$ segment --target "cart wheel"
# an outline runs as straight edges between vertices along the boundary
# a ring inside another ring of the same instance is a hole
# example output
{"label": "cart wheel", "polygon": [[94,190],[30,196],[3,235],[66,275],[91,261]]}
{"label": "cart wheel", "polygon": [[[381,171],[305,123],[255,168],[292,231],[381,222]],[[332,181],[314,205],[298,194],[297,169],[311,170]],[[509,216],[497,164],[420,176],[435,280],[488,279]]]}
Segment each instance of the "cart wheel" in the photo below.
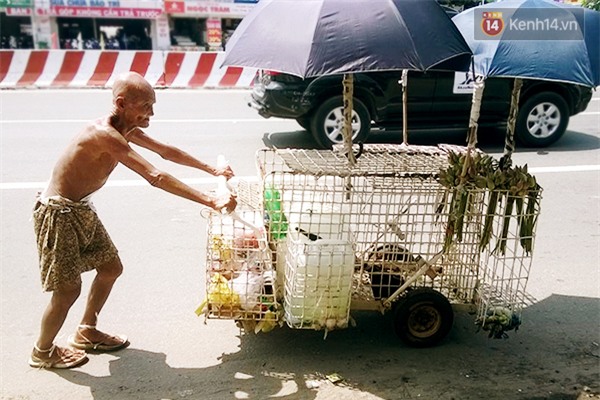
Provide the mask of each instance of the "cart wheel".
{"label": "cart wheel", "polygon": [[452,326],[454,317],[452,307],[446,297],[434,290],[426,288],[421,288],[408,291],[406,297],[399,301],[395,308],[394,315],[394,329],[397,336],[404,342],[410,346],[415,347],[427,347],[435,345],[443,339],[449,332]]}

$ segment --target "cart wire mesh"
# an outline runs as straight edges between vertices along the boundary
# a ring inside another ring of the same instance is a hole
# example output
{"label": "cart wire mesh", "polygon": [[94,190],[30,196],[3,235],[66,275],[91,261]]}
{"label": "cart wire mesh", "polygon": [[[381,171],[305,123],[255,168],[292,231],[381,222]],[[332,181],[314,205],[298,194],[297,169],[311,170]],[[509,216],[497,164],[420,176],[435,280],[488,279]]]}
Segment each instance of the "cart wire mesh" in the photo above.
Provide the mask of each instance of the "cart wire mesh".
{"label": "cart wire mesh", "polygon": [[[237,218],[209,212],[206,266],[207,298],[204,311],[207,318],[235,319],[247,330],[266,331],[283,322],[293,328],[332,330],[347,327],[351,321],[350,312],[359,309],[387,311],[411,289],[426,288],[439,292],[452,304],[476,306],[476,323],[496,338],[520,325],[522,309],[534,301],[526,292],[534,245],[535,230],[523,234],[523,220],[535,223],[539,214],[539,200],[531,203],[507,191],[465,188],[465,206],[460,236],[455,236],[450,221],[454,216],[450,200],[457,191],[440,184],[440,172],[449,166],[449,154],[464,154],[468,148],[457,146],[364,145],[355,165],[351,166],[341,150],[261,149],[256,154],[258,182],[239,182]],[[260,228],[250,229],[240,219]]]}
{"label": "cart wire mesh", "polygon": [[[477,323],[485,329],[494,324],[498,312],[505,312],[520,323],[521,311],[531,300],[525,291],[530,268],[534,236],[524,238],[519,235],[520,215],[507,214],[508,193],[498,193],[499,203],[490,217],[495,224],[488,246],[482,246],[482,230],[486,220],[490,191],[470,189],[461,238],[446,246],[450,213],[448,202],[450,191],[438,182],[439,172],[448,165],[448,154],[465,152],[467,148],[456,146],[365,145],[356,165],[350,166],[345,155],[337,150],[267,149],[257,152],[257,165],[262,183],[267,239],[272,250],[279,281],[283,283],[285,318],[288,325],[295,328],[329,329],[347,326],[349,309],[389,308],[391,299],[396,300],[404,289],[424,287],[441,292],[451,303],[477,305]],[[350,306],[339,300],[350,284]],[[530,208],[531,217],[537,218],[539,207]],[[529,241],[528,252],[521,246],[524,239]],[[329,286],[336,289],[328,291],[321,289]],[[329,249],[333,245],[338,246],[336,251]]]}
{"label": "cart wire mesh", "polygon": [[269,331],[275,326],[280,318],[281,308],[277,300],[277,283],[264,228],[262,211],[251,207],[247,202],[257,204],[252,185],[240,184],[239,188],[243,199],[239,204],[235,214],[227,215],[208,210],[204,215],[207,219],[206,286],[206,299],[198,311],[208,318],[223,319],[233,319],[239,322],[240,326],[249,331]]}

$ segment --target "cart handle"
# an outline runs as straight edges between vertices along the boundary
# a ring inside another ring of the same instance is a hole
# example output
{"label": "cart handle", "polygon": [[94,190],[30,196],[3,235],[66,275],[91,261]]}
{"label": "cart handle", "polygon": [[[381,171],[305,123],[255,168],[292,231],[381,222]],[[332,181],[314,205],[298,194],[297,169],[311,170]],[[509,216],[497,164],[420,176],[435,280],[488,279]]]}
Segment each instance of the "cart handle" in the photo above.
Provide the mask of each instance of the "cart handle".
{"label": "cart handle", "polygon": [[[253,230],[257,235],[258,238],[262,234],[262,230],[250,223],[241,218],[235,211],[235,210],[229,213],[227,212],[226,207],[220,210],[221,214],[227,215],[236,221],[237,221]],[[217,194],[220,195],[225,195],[235,193],[235,189],[231,186],[229,182],[225,176],[217,176],[218,181]],[[218,155],[217,160],[217,168],[222,169],[227,168],[228,162],[223,155]]]}

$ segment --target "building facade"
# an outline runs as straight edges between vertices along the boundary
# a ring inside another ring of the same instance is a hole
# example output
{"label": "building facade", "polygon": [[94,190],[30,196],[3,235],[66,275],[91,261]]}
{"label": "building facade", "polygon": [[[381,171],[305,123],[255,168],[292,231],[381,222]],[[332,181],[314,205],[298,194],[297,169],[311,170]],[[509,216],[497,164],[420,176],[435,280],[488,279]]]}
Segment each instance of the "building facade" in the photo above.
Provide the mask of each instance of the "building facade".
{"label": "building facade", "polygon": [[253,8],[259,0],[0,0],[0,32],[2,48],[73,49],[179,50],[223,50],[227,40],[244,16]]}

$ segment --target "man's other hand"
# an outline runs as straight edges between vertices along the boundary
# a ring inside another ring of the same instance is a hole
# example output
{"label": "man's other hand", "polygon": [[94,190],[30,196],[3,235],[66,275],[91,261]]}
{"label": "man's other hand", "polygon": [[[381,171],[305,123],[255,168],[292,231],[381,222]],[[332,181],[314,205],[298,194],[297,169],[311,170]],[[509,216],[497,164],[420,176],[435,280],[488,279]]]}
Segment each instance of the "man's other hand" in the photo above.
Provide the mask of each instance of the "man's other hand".
{"label": "man's other hand", "polygon": [[217,168],[216,167],[214,176],[224,176],[228,180],[234,176],[234,173],[230,166],[227,166],[223,168]]}
{"label": "man's other hand", "polygon": [[213,203],[215,207],[213,207],[216,211],[230,213],[234,211],[237,205],[237,201],[236,196],[232,195],[225,195],[216,198]]}

